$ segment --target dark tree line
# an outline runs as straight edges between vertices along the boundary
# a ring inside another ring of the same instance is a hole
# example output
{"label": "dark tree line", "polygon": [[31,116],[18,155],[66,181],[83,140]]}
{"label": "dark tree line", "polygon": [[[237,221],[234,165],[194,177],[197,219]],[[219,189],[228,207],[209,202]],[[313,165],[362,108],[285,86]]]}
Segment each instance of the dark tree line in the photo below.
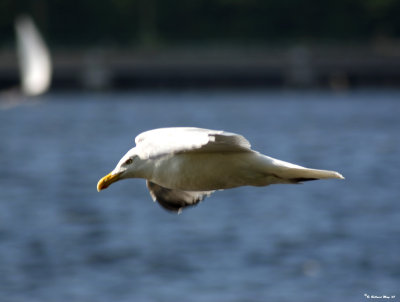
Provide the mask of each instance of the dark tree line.
{"label": "dark tree line", "polygon": [[52,46],[76,47],[108,44],[125,47],[143,45],[163,45],[187,43],[191,44],[202,43],[286,43],[296,41],[325,42],[367,42],[377,38],[394,39],[400,38],[400,1],[394,0],[211,0],[0,0],[0,45],[13,42],[13,20],[19,13],[28,13],[32,15]]}

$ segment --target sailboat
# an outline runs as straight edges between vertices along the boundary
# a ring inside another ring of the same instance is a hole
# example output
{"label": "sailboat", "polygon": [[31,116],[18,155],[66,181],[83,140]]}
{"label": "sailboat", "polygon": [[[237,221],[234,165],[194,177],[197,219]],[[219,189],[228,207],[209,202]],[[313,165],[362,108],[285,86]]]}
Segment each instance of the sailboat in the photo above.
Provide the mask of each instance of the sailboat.
{"label": "sailboat", "polygon": [[52,64],[49,50],[33,21],[28,15],[22,15],[17,18],[15,22],[15,26],[17,41],[17,52],[20,71],[21,89],[24,95],[29,96],[36,96],[44,93],[49,89],[52,75]]}
{"label": "sailboat", "polygon": [[24,15],[20,15],[15,21],[16,40],[18,64],[19,63],[20,85],[0,92],[0,109],[6,109],[27,103],[32,104],[31,98],[45,93],[50,87],[52,75],[52,65],[50,53],[39,31],[35,25],[31,17]]}

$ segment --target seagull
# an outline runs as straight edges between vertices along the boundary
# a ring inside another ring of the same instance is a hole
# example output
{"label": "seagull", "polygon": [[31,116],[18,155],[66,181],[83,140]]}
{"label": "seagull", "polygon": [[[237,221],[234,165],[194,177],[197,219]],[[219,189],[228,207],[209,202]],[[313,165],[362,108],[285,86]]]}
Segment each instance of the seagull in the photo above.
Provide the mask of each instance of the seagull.
{"label": "seagull", "polygon": [[96,190],[101,191],[117,181],[129,178],[145,178],[153,201],[157,201],[166,210],[179,213],[186,207],[195,205],[217,190],[221,190],[243,186],[265,186],[273,184],[293,184],[320,179],[345,179],[340,173],[334,171],[311,169],[269,157],[251,149],[249,141],[240,135],[228,132],[190,127],[173,127],[150,130],[139,134],[135,139],[136,146],[126,153],[111,172],[99,180]]}

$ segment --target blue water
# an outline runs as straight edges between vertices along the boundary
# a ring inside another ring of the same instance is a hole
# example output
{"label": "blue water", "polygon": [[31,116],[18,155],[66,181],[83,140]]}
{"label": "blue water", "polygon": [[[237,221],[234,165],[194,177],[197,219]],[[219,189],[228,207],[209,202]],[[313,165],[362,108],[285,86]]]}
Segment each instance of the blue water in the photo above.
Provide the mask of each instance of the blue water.
{"label": "blue water", "polygon": [[[53,93],[31,103],[0,111],[0,301],[60,302],[67,301],[191,301],[195,302],[284,301],[368,301],[364,294],[396,296],[392,301],[400,300],[400,91],[362,91],[337,94],[326,92],[223,92],[200,92],[74,93]],[[346,177],[346,181],[334,180],[317,181],[299,185],[278,185],[260,188],[246,187],[217,192],[197,206],[177,215],[166,212],[151,200],[143,180],[128,180],[117,183],[99,194],[96,190],[97,180],[110,171],[126,151],[133,146],[135,135],[145,130],[166,126],[193,126],[227,130],[242,134],[250,140],[254,149],[280,159],[315,168],[338,170]]]}

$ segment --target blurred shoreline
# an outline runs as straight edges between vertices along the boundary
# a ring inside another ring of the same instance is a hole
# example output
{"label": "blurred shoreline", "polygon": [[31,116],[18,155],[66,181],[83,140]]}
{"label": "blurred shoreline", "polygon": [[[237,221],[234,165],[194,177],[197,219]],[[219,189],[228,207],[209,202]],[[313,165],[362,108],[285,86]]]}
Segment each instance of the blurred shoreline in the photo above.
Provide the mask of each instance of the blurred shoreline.
{"label": "blurred shoreline", "polygon": [[[288,48],[250,47],[241,48],[233,47],[175,47],[160,49],[144,49],[122,50],[107,48],[97,48],[78,50],[55,50],[52,54],[54,65],[53,89],[88,89],[92,90],[111,89],[174,88],[323,88],[338,90],[362,87],[400,87],[400,45],[379,43],[374,46],[369,45],[335,46],[296,46]],[[3,49],[0,53],[0,90],[17,84],[19,78],[17,61],[15,51]]]}

